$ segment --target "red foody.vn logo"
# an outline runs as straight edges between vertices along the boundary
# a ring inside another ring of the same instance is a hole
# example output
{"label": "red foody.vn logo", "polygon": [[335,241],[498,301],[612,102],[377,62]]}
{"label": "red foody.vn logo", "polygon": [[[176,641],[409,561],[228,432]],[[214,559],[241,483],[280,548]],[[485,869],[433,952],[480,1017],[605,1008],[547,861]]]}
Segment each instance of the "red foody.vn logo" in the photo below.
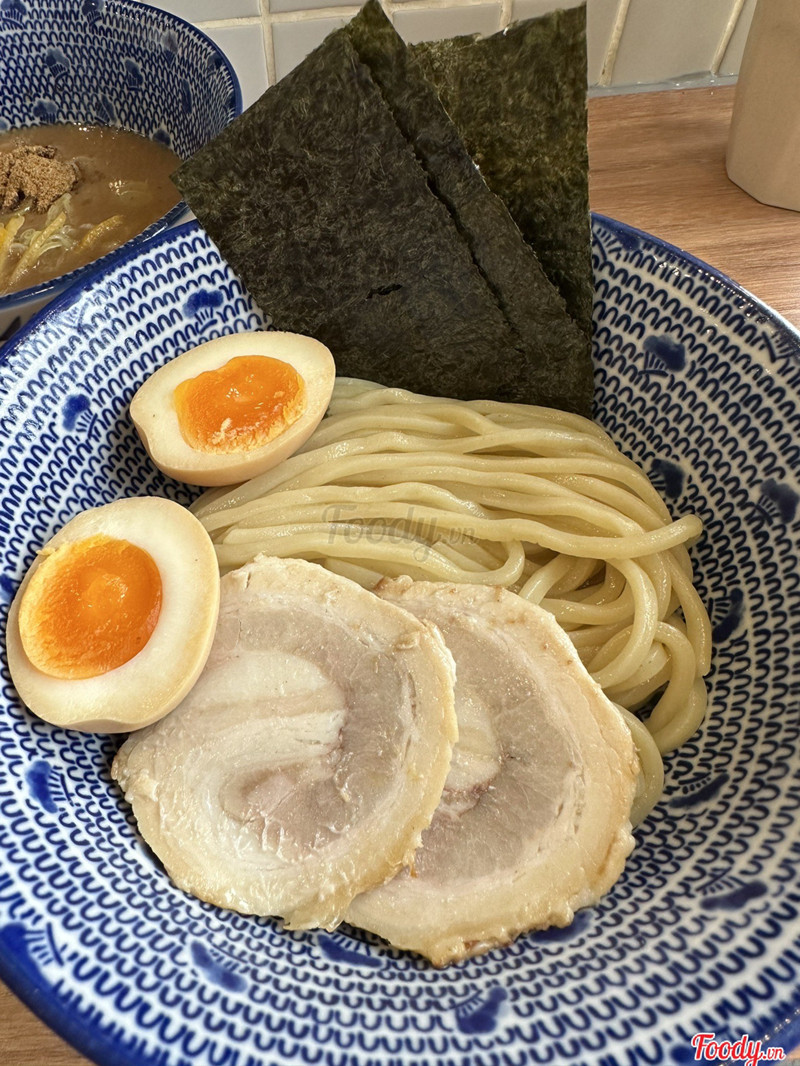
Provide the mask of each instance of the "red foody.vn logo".
{"label": "red foody.vn logo", "polygon": [[691,1039],[691,1044],[695,1051],[695,1061],[730,1062],[743,1063],[747,1066],[756,1066],[760,1063],[782,1061],[786,1055],[784,1050],[778,1047],[762,1048],[762,1042],[743,1035],[735,1041],[727,1040],[717,1041],[715,1033],[698,1033]]}

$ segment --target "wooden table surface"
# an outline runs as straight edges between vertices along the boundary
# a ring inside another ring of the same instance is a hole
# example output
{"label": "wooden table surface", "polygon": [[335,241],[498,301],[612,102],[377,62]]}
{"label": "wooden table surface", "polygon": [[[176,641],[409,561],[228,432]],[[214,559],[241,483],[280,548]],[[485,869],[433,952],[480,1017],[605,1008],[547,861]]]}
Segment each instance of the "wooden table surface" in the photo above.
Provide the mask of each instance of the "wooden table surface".
{"label": "wooden table surface", "polygon": [[[590,101],[591,208],[650,232],[713,264],[800,327],[800,214],[759,205],[726,178],[724,159],[733,88],[675,91],[596,98]],[[0,984],[0,1065],[5,1066],[88,1066],[88,1061],[54,1034]]]}
{"label": "wooden table surface", "polygon": [[645,230],[714,265],[800,328],[800,213],[761,205],[728,179],[725,169],[725,152],[734,88],[726,87],[595,98],[589,102],[590,196],[592,209]]}

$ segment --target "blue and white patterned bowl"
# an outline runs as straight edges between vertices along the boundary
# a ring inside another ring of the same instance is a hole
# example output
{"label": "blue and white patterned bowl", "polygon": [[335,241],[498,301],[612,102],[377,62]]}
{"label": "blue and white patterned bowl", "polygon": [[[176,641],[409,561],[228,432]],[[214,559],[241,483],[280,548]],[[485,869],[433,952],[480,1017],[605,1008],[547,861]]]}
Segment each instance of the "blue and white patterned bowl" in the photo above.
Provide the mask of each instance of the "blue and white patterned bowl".
{"label": "blue and white patterned bowl", "polygon": [[[239,82],[229,61],[211,39],[189,24],[168,12],[131,0],[0,0],[0,133],[14,127],[69,122],[120,126],[160,141],[185,159],[219,132],[242,110]],[[0,348],[17,327],[68,285],[97,267],[95,263],[40,285],[0,298]],[[135,246],[176,222],[187,208],[181,203],[126,244]]]}
{"label": "blue and white patterned bowl", "polygon": [[[710,713],[700,732],[668,761],[665,798],[642,827],[624,875],[600,907],[580,912],[572,927],[525,936],[512,946],[439,972],[354,930],[285,934],[274,921],[246,918],[199,902],[176,889],[144,846],[109,774],[115,739],[60,731],[33,718],[18,704],[3,662],[0,710],[0,975],[41,1017],[90,1057],[107,1066],[280,1066],[315,1063],[348,1066],[507,1066],[630,1066],[692,1062],[692,1035],[709,1031],[721,1041],[746,1035],[785,1048],[800,1042],[800,569],[800,337],[773,313],[712,269],[653,238],[605,218],[594,219],[597,418],[654,479],[675,511],[697,511],[707,531],[693,552],[701,591],[712,615],[715,636]],[[0,368],[3,399],[0,450],[3,615],[35,548],[81,508],[144,492],[188,502],[190,490],[157,474],[140,445],[126,413],[131,394],[149,372],[186,348],[219,335],[258,326],[262,318],[203,231],[191,223],[168,232],[67,292],[7,346]]]}

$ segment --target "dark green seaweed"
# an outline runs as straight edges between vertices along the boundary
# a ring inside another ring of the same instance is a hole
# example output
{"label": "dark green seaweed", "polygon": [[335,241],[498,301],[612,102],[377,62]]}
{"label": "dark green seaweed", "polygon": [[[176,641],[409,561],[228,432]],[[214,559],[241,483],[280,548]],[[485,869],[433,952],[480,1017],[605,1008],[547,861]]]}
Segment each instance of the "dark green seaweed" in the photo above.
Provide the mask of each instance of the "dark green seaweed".
{"label": "dark green seaweed", "polygon": [[366,67],[361,64],[347,36],[341,31],[330,35],[320,47],[178,171],[175,179],[183,195],[275,328],[313,335],[331,347],[340,374],[447,395],[476,398],[501,392],[520,397],[528,384],[512,332],[445,208],[428,187],[426,177],[394,121]]}
{"label": "dark green seaweed", "polygon": [[[541,373],[561,377],[567,364],[582,369],[583,378],[571,405],[587,414],[591,395],[591,361],[586,337],[567,314],[563,298],[545,274],[532,248],[526,243],[503,202],[489,190],[432,85],[426,78],[376,0],[369,0],[345,29],[361,59],[369,68],[400,129],[409,142],[427,174],[432,189],[449,210],[478,267],[530,358],[541,363]],[[554,392],[551,385],[544,394],[564,396],[562,385]]]}
{"label": "dark green seaweed", "polygon": [[[491,220],[510,234],[505,209],[486,190],[435,96],[408,62],[405,46],[388,36],[370,4],[354,28],[334,32],[308,58],[176,172],[174,180],[195,214],[276,328],[314,335],[332,349],[339,373],[438,395],[533,402],[588,413],[591,395],[591,369],[582,336],[550,288],[545,289],[521,238],[500,241],[512,263],[501,270],[488,238]],[[548,293],[541,307],[532,308],[524,284]],[[409,93],[400,92],[395,61],[409,77]]]}
{"label": "dark green seaweed", "polygon": [[484,38],[464,37],[412,46],[411,50],[436,89],[491,190],[502,198],[527,241],[532,245],[548,277],[557,285],[572,316],[590,336],[593,292],[588,188],[585,5],[514,24],[507,31]]}

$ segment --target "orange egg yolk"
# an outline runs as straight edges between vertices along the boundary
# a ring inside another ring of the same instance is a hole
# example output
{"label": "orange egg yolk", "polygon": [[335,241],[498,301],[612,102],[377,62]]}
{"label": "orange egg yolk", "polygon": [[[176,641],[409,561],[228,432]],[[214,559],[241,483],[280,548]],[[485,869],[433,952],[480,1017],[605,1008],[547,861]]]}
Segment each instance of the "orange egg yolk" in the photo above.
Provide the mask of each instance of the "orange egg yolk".
{"label": "orange egg yolk", "polygon": [[25,653],[36,668],[51,677],[65,679],[86,679],[104,674],[128,662],[146,645],[157,623],[162,603],[162,583],[158,567],[148,552],[130,542],[103,535],[96,535],[57,548],[45,557],[32,576],[21,601],[19,615],[20,636]]}
{"label": "orange egg yolk", "polygon": [[179,384],[174,391],[173,398],[181,432],[186,442],[194,449],[210,453],[226,453],[248,451],[264,446],[283,432],[302,415],[305,404],[305,385],[303,379],[290,364],[271,357],[254,355],[233,358],[219,368],[201,373]]}

